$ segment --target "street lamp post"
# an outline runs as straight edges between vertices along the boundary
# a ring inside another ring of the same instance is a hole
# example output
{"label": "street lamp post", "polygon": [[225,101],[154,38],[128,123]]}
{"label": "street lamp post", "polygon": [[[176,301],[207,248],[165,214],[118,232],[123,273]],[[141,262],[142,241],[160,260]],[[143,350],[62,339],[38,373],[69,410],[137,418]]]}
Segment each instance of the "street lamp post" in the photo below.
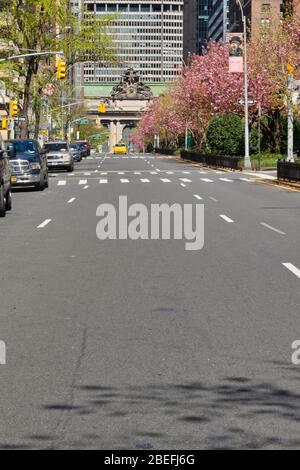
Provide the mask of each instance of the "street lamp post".
{"label": "street lamp post", "polygon": [[247,19],[244,13],[244,11],[240,0],[236,0],[240,8],[242,17],[243,27],[244,51],[244,98],[245,118],[244,116],[245,122],[245,148],[244,163],[244,167],[251,170],[251,163],[249,151],[249,113],[248,90],[248,68],[247,45]]}

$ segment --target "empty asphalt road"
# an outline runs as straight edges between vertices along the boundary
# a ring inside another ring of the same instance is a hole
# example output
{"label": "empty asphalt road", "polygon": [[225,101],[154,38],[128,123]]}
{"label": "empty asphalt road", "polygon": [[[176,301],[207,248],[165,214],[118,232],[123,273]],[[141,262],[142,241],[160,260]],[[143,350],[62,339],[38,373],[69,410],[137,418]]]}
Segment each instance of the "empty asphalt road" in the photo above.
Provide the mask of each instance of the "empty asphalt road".
{"label": "empty asphalt road", "polygon": [[[0,339],[6,347],[6,365],[0,365],[0,448],[67,449],[129,449],[300,448],[300,366],[292,363],[292,343],[300,338],[300,193],[262,184],[250,175],[220,172],[178,162],[174,158],[134,155],[123,157],[100,154],[77,164],[74,174],[52,174],[49,189],[41,193],[18,189],[13,195],[14,210],[0,221]],[[186,251],[184,240],[99,240],[96,235],[98,205],[106,203],[118,207],[119,195],[127,195],[129,204],[141,203],[148,207],[154,203],[204,204],[205,220],[205,241],[202,251]]]}

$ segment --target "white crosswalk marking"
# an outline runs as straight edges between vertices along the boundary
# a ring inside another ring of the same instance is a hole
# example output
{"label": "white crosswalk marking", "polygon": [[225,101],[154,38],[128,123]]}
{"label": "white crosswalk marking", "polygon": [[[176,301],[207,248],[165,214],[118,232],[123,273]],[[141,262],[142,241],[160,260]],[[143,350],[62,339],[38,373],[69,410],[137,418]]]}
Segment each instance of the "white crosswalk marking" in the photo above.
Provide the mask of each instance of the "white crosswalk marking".
{"label": "white crosswalk marking", "polygon": [[87,184],[87,180],[79,180],[79,183],[77,184],[82,185],[86,185]]}
{"label": "white crosswalk marking", "polygon": [[206,183],[213,183],[213,180],[206,178],[201,178],[201,182],[202,181]]}
{"label": "white crosswalk marking", "polygon": [[179,178],[181,181],[186,183],[187,182],[192,182],[192,180],[185,178]]}
{"label": "white crosswalk marking", "polygon": [[107,184],[108,180],[106,179],[100,179],[99,182],[99,184]]}
{"label": "white crosswalk marking", "polygon": [[61,180],[60,181],[59,180],[57,184],[58,186],[62,186],[66,185],[66,180]]}
{"label": "white crosswalk marking", "polygon": [[232,183],[234,181],[232,179],[224,178],[219,178],[219,180],[224,182],[228,182]]}
{"label": "white crosswalk marking", "polygon": [[146,183],[150,183],[150,180],[148,179],[143,179],[142,177],[141,182]]}
{"label": "white crosswalk marking", "polygon": [[126,183],[124,184],[129,183],[129,180],[127,179],[120,179],[121,183]]}
{"label": "white crosswalk marking", "polygon": [[160,180],[165,183],[168,183],[172,181],[170,180],[165,178],[161,178]]}

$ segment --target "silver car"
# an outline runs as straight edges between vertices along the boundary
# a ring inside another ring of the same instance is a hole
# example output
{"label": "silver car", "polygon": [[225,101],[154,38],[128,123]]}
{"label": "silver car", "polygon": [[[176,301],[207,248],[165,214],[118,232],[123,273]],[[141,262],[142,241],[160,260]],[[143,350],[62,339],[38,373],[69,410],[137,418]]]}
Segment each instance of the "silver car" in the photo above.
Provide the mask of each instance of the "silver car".
{"label": "silver car", "polygon": [[48,164],[48,169],[63,170],[70,172],[74,171],[74,158],[70,149],[68,142],[61,142],[58,141],[54,142],[49,142],[45,143],[45,148],[47,156]]}

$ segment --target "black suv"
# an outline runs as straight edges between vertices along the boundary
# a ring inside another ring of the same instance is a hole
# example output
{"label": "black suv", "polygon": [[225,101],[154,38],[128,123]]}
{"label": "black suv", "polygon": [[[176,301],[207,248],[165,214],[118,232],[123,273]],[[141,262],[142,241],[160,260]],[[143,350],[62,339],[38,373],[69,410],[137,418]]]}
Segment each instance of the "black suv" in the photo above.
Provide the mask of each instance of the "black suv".
{"label": "black suv", "polygon": [[12,209],[11,186],[11,173],[6,151],[4,150],[3,145],[0,145],[0,217],[5,217],[6,211],[10,211]]}
{"label": "black suv", "polygon": [[17,140],[10,140],[6,142],[8,157],[10,161],[11,171],[11,181],[13,187],[24,186],[33,186],[38,190],[43,190],[48,187],[48,177],[47,158],[45,149],[41,148],[40,144],[36,140],[30,139],[23,139]]}

